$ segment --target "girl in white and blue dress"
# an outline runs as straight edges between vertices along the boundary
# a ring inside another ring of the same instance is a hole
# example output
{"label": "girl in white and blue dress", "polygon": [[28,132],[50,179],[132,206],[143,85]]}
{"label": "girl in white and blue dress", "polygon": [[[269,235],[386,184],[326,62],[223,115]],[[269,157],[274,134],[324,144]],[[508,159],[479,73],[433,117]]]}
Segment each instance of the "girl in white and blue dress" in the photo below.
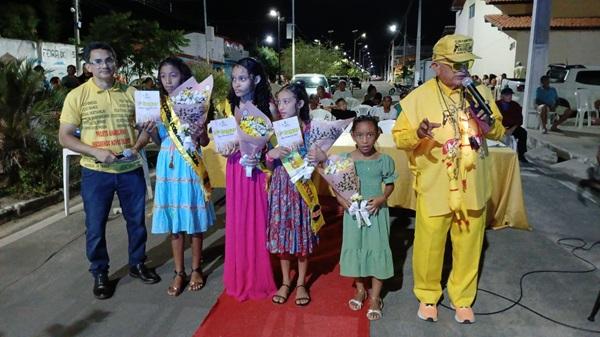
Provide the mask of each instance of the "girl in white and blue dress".
{"label": "girl in white and blue dress", "polygon": [[[205,194],[202,186],[203,182],[194,169],[179,151],[167,128],[170,114],[162,112],[163,120],[158,126],[153,138],[160,141],[160,148],[156,168],[156,182],[152,224],[152,234],[170,234],[172,250],[175,268],[175,274],[167,292],[171,296],[177,296],[182,292],[187,280],[184,263],[184,239],[186,235],[191,236],[192,264],[188,290],[196,291],[204,287],[204,280],[201,268],[202,233],[208,230],[214,223],[216,218],[213,203],[205,201]],[[159,66],[159,81],[162,99],[168,99],[168,95],[184,82],[192,76],[190,68],[179,58],[170,57],[161,62]],[[202,146],[206,146],[209,141],[205,128],[203,135],[196,140],[196,147],[199,153]]]}

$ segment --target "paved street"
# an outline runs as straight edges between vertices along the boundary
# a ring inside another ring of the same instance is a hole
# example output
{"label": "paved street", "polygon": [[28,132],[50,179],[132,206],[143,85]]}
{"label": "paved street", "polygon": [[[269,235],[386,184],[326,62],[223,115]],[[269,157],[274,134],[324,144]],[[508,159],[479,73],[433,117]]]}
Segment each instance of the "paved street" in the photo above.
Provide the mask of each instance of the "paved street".
{"label": "paved street", "polygon": [[[174,270],[168,238],[163,235],[150,235],[147,248],[150,266],[156,267],[163,280],[156,285],[145,285],[127,275],[127,238],[122,215],[111,215],[107,228],[107,239],[111,260],[111,278],[119,280],[114,298],[104,301],[96,300],[91,293],[92,281],[85,256],[84,218],[79,198],[72,199],[73,212],[68,218],[62,215],[62,204],[49,208],[46,212],[56,214],[36,223],[29,234],[17,233],[0,240],[0,337],[53,336],[191,336],[215,302],[222,289],[224,231],[223,224],[224,207],[222,189],[215,194],[219,223],[205,237],[204,270],[208,277],[206,287],[197,293],[187,292],[176,298],[166,296],[166,290]],[[600,330],[600,315],[595,323],[586,320],[600,287],[600,272],[578,273],[537,273],[524,278],[521,305],[500,313],[477,316],[478,322],[471,326],[460,326],[453,321],[452,312],[440,306],[440,321],[434,325],[416,319],[417,302],[412,293],[411,260],[412,256],[413,220],[409,212],[398,210],[393,212],[392,243],[398,275],[387,283],[388,292],[385,297],[384,319],[371,325],[371,336],[557,336],[592,336],[593,332],[578,331],[549,321],[541,315],[583,329]],[[474,309],[479,313],[496,312],[511,306],[511,301],[520,298],[519,282],[522,274],[535,270],[559,270],[573,272],[591,270],[590,266],[572,255],[568,246],[556,243],[559,238],[582,238],[589,246],[600,239],[600,206],[588,199],[585,204],[579,200],[573,183],[567,178],[528,165],[521,169],[525,201],[532,232],[507,229],[486,232],[479,294]],[[577,254],[598,266],[600,262],[600,245],[589,251],[578,251]],[[386,84],[376,83],[379,90],[385,93]],[[189,270],[191,257],[188,249],[186,261]],[[579,241],[569,240],[563,244],[578,245]],[[147,223],[149,228],[151,212],[147,208]]]}

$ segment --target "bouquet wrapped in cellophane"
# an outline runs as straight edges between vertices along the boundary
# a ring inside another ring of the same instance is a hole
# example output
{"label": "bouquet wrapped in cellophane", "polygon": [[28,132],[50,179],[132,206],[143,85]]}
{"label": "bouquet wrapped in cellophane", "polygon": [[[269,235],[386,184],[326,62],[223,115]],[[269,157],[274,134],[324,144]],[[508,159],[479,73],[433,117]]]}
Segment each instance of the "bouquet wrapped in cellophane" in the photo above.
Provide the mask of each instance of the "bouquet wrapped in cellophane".
{"label": "bouquet wrapped in cellophane", "polygon": [[173,110],[179,119],[180,125],[178,129],[178,136],[182,139],[185,150],[195,150],[199,139],[204,132],[204,125],[206,121],[213,84],[213,77],[211,75],[199,83],[192,77],[183,83],[172,92],[169,97],[173,107]]}
{"label": "bouquet wrapped in cellophane", "polygon": [[360,193],[360,183],[359,178],[356,173],[354,162],[349,155],[345,156],[332,155],[327,159],[322,168],[318,167],[318,171],[334,190],[338,195],[350,202],[350,207],[348,211],[356,220],[359,227],[364,226],[372,226],[369,218],[370,214],[366,208],[368,201],[364,199]]}
{"label": "bouquet wrapped in cellophane", "polygon": [[241,107],[240,111],[241,117],[239,121],[237,130],[241,155],[240,164],[245,167],[246,177],[252,177],[252,171],[256,166],[252,162],[259,160],[262,155],[262,151],[272,135],[273,131],[272,123],[268,117],[254,105],[250,101]]}

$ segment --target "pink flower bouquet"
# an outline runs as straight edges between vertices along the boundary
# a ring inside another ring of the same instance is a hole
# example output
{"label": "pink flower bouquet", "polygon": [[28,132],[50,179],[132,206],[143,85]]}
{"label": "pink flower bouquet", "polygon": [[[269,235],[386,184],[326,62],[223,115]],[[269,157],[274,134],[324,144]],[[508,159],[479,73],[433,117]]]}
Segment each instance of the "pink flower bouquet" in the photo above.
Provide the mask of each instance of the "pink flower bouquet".
{"label": "pink flower bouquet", "polygon": [[206,121],[213,84],[213,77],[211,75],[199,83],[192,77],[183,83],[170,94],[170,99],[173,104],[173,109],[180,122],[179,135],[186,149],[195,148],[198,140],[204,131],[204,125]]}
{"label": "pink flower bouquet", "polygon": [[255,166],[254,162],[261,159],[262,151],[272,135],[273,131],[273,127],[269,118],[253,104],[249,102],[241,107],[241,118],[238,124],[237,131],[239,142],[240,151],[242,155],[239,163],[245,167],[246,177],[251,177]]}

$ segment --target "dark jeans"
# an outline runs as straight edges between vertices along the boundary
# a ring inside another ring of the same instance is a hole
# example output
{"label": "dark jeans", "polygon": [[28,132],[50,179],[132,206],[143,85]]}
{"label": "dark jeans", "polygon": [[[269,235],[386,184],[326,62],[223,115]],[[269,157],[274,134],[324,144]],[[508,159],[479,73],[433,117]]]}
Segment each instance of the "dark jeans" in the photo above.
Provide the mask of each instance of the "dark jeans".
{"label": "dark jeans", "polygon": [[107,273],[109,268],[109,258],[106,244],[105,233],[107,219],[110,211],[115,192],[117,193],[126,223],[128,238],[129,265],[133,266],[146,261],[145,250],[147,235],[145,224],[145,201],[146,187],[142,168],[124,173],[108,173],[82,168],[82,175],[81,194],[83,199],[86,218],[86,255],[91,264],[89,271],[95,276],[100,273]]}
{"label": "dark jeans", "polygon": [[516,128],[512,134],[517,141],[517,151],[519,159],[525,158],[524,157],[525,152],[527,152],[527,144],[526,146],[527,138],[527,131],[522,127],[520,126]]}

